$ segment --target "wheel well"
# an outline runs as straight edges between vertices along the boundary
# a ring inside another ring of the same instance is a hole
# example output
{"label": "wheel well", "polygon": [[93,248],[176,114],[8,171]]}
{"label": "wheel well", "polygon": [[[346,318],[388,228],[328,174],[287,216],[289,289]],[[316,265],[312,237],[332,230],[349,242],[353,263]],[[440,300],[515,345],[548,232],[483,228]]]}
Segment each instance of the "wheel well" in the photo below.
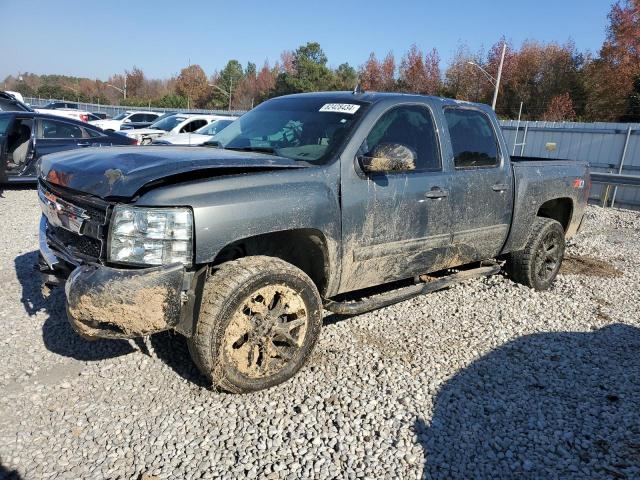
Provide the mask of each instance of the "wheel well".
{"label": "wheel well", "polygon": [[320,231],[312,229],[298,229],[294,230],[268,233],[239,240],[228,245],[219,252],[214,260],[213,265],[217,265],[228,261],[247,256],[258,255],[264,255],[276,257],[288,262],[304,271],[313,281],[321,294],[325,293],[329,276],[330,265],[326,239]]}
{"label": "wheel well", "polygon": [[560,198],[556,199],[550,200],[541,205],[537,213],[537,216],[557,220],[563,227],[566,233],[569,226],[573,209],[573,201],[569,198]]}

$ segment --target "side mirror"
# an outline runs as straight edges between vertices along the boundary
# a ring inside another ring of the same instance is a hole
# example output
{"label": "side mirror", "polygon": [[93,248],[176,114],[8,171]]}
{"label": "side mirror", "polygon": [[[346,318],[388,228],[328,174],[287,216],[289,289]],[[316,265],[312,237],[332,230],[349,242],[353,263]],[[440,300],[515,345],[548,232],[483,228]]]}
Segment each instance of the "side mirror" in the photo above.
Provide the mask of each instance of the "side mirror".
{"label": "side mirror", "polygon": [[131,123],[131,121],[128,117],[127,119],[123,120],[123,123]]}
{"label": "side mirror", "polygon": [[399,172],[415,170],[416,166],[416,154],[412,149],[403,144],[389,143],[381,143],[375,147],[373,151],[363,156],[358,157],[359,164],[362,170],[367,173]]}

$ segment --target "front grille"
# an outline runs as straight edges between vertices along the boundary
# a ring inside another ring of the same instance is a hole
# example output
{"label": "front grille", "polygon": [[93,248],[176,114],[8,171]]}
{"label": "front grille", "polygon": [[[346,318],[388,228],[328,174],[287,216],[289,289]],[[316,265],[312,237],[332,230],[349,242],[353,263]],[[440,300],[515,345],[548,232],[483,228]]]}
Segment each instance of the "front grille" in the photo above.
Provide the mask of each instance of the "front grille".
{"label": "front grille", "polygon": [[53,241],[55,245],[63,246],[67,250],[75,257],[80,258],[85,258],[97,260],[101,257],[101,253],[102,241],[83,235],[78,235],[63,228],[49,225],[47,231],[48,237]]}
{"label": "front grille", "polygon": [[67,191],[59,187],[53,186],[41,180],[38,187],[45,193],[50,193],[60,199],[84,210],[84,214],[87,218],[83,222],[79,234],[49,222],[47,230],[47,237],[51,246],[55,249],[63,250],[74,258],[86,262],[95,262],[103,258],[104,254],[103,247],[108,217],[108,203],[94,197]]}

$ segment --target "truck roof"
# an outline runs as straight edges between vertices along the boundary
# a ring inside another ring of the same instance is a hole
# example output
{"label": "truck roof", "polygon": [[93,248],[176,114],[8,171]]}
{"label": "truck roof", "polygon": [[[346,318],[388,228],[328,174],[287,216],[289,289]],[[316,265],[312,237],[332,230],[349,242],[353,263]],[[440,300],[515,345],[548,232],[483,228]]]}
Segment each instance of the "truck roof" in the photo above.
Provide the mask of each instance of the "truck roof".
{"label": "truck roof", "polygon": [[369,92],[355,93],[351,91],[328,91],[324,92],[316,92],[287,95],[284,97],[289,98],[301,97],[304,98],[324,98],[328,101],[346,102],[355,100],[373,104],[385,100],[394,99],[404,102],[408,101],[428,98],[440,101],[444,104],[455,104],[474,105],[480,107],[487,107],[486,104],[477,103],[435,96],[431,96],[411,93],[393,92]]}

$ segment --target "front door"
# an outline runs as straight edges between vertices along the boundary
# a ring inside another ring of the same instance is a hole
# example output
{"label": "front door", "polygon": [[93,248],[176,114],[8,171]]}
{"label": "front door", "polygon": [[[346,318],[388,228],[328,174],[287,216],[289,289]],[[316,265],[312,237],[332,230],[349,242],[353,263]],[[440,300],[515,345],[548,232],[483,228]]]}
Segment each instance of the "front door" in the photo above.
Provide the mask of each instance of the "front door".
{"label": "front door", "polygon": [[22,117],[17,114],[9,128],[8,126],[5,151],[7,170],[8,173],[16,175],[29,173],[33,151],[33,119],[30,117]]}
{"label": "front door", "polygon": [[460,265],[494,257],[499,253],[506,240],[510,227],[513,204],[513,181],[511,167],[505,161],[496,131],[497,126],[493,124],[489,116],[479,108],[466,106],[445,107],[444,113],[451,142],[455,171],[452,178],[452,191],[453,253]]}
{"label": "front door", "polygon": [[439,143],[432,112],[427,104],[409,104],[393,107],[383,112],[371,127],[363,132],[358,132],[363,138],[357,155],[377,159],[385,156],[379,152],[392,148],[413,152],[413,166],[399,170],[389,166],[388,171],[363,172],[358,162],[343,158],[342,181],[342,228],[343,258],[340,291],[346,292],[410,277],[417,274],[440,269],[447,261],[451,237],[450,172],[443,171]]}

